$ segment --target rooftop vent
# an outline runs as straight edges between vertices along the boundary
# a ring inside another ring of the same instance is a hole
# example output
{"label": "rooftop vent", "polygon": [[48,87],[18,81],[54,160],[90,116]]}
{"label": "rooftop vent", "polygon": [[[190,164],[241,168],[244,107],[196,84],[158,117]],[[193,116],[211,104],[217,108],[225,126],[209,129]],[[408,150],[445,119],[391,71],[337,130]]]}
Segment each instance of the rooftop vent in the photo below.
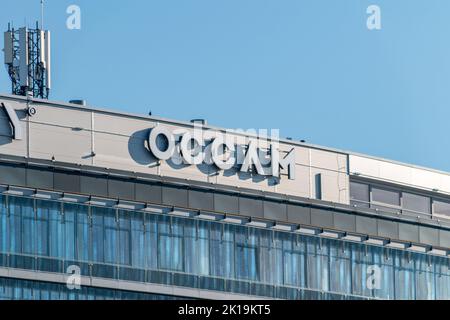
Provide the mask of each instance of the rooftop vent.
{"label": "rooftop vent", "polygon": [[195,119],[191,120],[191,123],[196,124],[200,124],[204,126],[208,125],[207,124],[207,120],[203,119]]}
{"label": "rooftop vent", "polygon": [[69,103],[83,106],[86,106],[86,100],[70,100]]}

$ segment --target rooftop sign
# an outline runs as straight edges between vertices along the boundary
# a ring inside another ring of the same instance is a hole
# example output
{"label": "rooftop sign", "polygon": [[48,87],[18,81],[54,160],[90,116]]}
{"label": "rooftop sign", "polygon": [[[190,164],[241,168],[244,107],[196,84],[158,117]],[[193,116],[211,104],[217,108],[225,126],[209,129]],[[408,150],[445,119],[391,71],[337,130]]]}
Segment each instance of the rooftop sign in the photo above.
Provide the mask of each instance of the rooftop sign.
{"label": "rooftop sign", "polygon": [[[193,165],[207,164],[216,166],[220,170],[229,170],[235,168],[240,172],[250,172],[262,176],[280,178],[282,170],[285,170],[289,179],[295,180],[295,154],[294,149],[285,154],[279,151],[279,144],[278,139],[271,138],[267,139],[245,137],[245,142],[239,141],[241,137],[234,134],[215,132],[207,132],[201,128],[195,127],[193,133],[183,129],[171,131],[169,128],[162,126],[157,126],[150,131],[148,139],[149,148],[154,157],[160,160],[165,161],[172,160],[178,164]],[[265,144],[265,148],[260,146]]]}

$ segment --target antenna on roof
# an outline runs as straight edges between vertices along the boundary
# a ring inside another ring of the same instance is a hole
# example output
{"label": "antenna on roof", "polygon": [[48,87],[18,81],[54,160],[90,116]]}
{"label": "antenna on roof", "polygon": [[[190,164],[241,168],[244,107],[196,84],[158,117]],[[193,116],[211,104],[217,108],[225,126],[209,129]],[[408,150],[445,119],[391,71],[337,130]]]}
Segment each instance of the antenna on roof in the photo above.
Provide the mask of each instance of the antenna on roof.
{"label": "antenna on roof", "polygon": [[40,0],[41,8],[41,30],[45,29],[44,28],[44,0]]}
{"label": "antenna on roof", "polygon": [[51,45],[50,32],[39,28],[39,22],[36,22],[36,29],[32,29],[27,27],[22,27],[17,30],[8,25],[8,30],[4,34],[4,62],[11,80],[12,88],[12,95],[31,96],[37,98],[48,99],[49,94],[51,87]]}

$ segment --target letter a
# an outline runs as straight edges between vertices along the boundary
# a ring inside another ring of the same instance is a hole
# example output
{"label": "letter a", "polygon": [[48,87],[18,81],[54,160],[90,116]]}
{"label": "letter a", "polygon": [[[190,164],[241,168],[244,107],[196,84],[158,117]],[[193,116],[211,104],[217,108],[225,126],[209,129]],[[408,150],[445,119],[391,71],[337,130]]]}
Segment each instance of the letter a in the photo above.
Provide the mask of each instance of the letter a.
{"label": "letter a", "polygon": [[69,30],[75,30],[73,29],[80,30],[81,28],[81,10],[79,6],[75,5],[71,5],[67,8],[66,13],[71,15],[67,18],[66,25]]}
{"label": "letter a", "polygon": [[375,5],[370,5],[367,9],[367,14],[371,15],[367,18],[367,28],[370,30],[380,30],[381,28],[381,10],[379,6]]}

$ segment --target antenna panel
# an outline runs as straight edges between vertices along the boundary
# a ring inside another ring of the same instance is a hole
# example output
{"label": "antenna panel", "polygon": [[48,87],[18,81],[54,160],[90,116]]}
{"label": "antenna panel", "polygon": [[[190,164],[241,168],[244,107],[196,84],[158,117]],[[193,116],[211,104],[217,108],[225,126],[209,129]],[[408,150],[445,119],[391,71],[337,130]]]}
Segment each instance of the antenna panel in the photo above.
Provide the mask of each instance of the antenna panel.
{"label": "antenna panel", "polygon": [[28,41],[28,33],[27,28],[20,28],[19,31],[19,44],[20,50],[19,48],[20,53],[19,58],[19,73],[20,85],[23,87],[28,87],[29,83],[29,77],[28,58],[29,54]]}
{"label": "antenna panel", "polygon": [[8,31],[4,33],[4,63],[7,64],[12,64],[13,62],[13,39],[12,32],[10,31]]}

